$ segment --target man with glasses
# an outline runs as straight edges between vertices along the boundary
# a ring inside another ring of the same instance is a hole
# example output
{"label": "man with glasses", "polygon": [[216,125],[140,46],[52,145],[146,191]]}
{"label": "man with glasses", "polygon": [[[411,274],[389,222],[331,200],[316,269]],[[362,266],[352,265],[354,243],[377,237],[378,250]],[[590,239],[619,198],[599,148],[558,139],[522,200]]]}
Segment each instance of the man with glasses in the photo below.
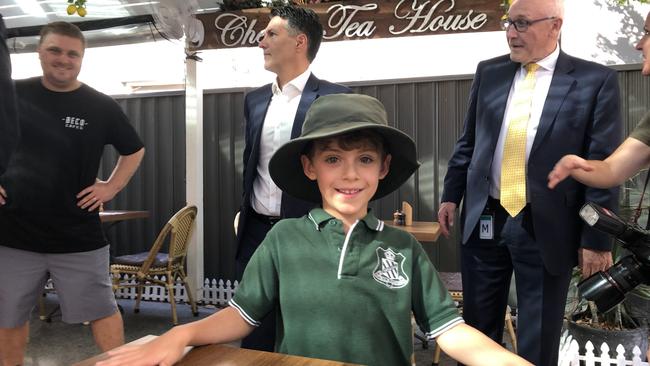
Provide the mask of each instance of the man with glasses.
{"label": "man with glasses", "polygon": [[579,262],[585,277],[612,264],[609,238],[582,224],[577,213],[584,202],[591,201],[613,209],[617,204],[617,191],[588,188],[573,180],[565,182],[554,190],[547,189],[547,174],[564,154],[574,154],[591,159],[601,159],[609,155],[620,141],[621,127],[617,74],[609,68],[570,56],[561,51],[558,42],[563,21],[563,5],[560,0],[515,0],[504,23],[510,54],[479,63],[471,90],[464,131],[449,162],[438,216],[443,234],[449,235],[459,202],[464,202],[460,225],[462,233],[461,258],[465,321],[501,343],[510,281],[514,270],[517,291],[518,317],[518,353],[537,366],[557,365],[558,348],[566,295],[572,268]]}

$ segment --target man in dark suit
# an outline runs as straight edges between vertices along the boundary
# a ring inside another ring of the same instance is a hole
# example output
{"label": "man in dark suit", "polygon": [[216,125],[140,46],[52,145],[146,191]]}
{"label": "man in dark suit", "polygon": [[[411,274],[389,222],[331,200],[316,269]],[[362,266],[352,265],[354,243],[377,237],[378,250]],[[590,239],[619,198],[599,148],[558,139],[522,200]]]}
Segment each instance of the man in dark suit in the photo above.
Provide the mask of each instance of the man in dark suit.
{"label": "man in dark suit", "polygon": [[603,190],[588,188],[572,180],[565,181],[553,192],[546,187],[547,174],[564,154],[576,154],[589,159],[602,159],[608,156],[620,142],[622,126],[619,111],[619,94],[616,73],[606,67],[569,56],[560,50],[558,41],[563,20],[563,5],[557,0],[518,0],[513,3],[504,22],[510,54],[479,63],[471,90],[465,126],[448,166],[438,217],[443,234],[448,235],[458,206],[463,199],[461,260],[465,321],[501,343],[510,278],[514,269],[517,290],[518,312],[518,353],[537,366],[557,365],[558,347],[568,284],[573,266],[579,262],[585,277],[612,264],[609,238],[580,223],[578,212],[583,202],[590,201],[615,209],[617,202],[617,189]]}
{"label": "man in dark suit", "polygon": [[[7,46],[5,41],[7,34],[4,22],[0,14],[0,112],[0,175],[2,175],[6,169],[11,154],[17,145],[18,139],[18,124],[15,95],[13,81],[11,78],[11,63]],[[4,204],[4,191],[0,189],[0,204]]]}
{"label": "man in dark suit", "polygon": [[[273,182],[268,171],[268,163],[274,151],[290,139],[299,136],[306,112],[314,100],[322,95],[351,92],[347,87],[318,79],[308,69],[316,55],[323,35],[323,30],[317,16],[312,10],[293,6],[284,6],[272,9],[271,18],[259,46],[264,51],[264,68],[276,74],[276,80],[247,94],[245,100],[246,135],[245,140],[243,182],[243,197],[238,226],[238,244],[236,260],[238,280],[240,279],[249,260],[272,226],[281,218],[299,217],[308,213],[314,204],[285,195]],[[275,335],[275,316],[268,316],[254,332],[242,341],[242,347],[269,351],[273,351]]]}

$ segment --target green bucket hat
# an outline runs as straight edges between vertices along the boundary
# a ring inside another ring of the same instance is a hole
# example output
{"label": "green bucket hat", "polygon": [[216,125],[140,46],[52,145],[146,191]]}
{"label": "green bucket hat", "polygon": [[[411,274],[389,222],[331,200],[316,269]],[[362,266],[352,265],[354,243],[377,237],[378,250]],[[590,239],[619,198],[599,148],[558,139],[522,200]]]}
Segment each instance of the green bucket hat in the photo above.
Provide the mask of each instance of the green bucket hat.
{"label": "green bucket hat", "polygon": [[389,172],[385,178],[379,181],[378,188],[372,200],[378,199],[392,192],[401,186],[417,169],[420,164],[417,160],[415,143],[408,135],[394,128],[387,125],[387,115],[383,105],[376,99],[370,96],[355,94],[332,94],[319,97],[312,105],[308,111],[299,137],[284,144],[273,155],[269,164],[269,172],[276,185],[283,191],[297,198],[318,203],[323,201],[316,181],[312,181],[304,174],[300,156],[309,142],[319,139],[332,137],[358,130],[372,129],[383,136],[387,150],[392,156]]}

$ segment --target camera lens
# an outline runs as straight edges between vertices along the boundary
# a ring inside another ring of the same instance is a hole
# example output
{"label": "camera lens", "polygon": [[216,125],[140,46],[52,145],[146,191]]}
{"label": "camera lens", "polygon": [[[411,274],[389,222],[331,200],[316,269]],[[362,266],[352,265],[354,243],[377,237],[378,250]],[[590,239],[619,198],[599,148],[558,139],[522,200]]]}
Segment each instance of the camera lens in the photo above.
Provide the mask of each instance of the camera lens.
{"label": "camera lens", "polygon": [[644,277],[641,271],[642,265],[632,256],[627,256],[614,265],[606,271],[597,273],[578,284],[578,290],[581,296],[590,301],[594,301],[599,311],[606,312],[624,299],[625,294],[643,281]]}

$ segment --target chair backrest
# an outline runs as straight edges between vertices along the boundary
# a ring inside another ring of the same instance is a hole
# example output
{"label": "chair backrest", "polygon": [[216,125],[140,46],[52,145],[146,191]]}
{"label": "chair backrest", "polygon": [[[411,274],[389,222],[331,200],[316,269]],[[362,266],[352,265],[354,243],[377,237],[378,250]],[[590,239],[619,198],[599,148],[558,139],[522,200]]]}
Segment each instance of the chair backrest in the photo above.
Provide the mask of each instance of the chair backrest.
{"label": "chair backrest", "polygon": [[189,240],[193,231],[195,219],[197,214],[197,210],[196,206],[185,206],[172,216],[160,232],[153,245],[146,260],[143,264],[140,271],[145,273],[149,270],[162,246],[169,235],[169,249],[168,253],[169,257],[167,265],[170,267],[176,263],[183,263],[187,254],[187,250],[189,245]]}
{"label": "chair backrest", "polygon": [[186,256],[191,236],[193,232],[195,220],[197,215],[197,206],[186,206],[178,212],[167,222],[172,226],[169,247],[169,259],[170,263],[183,262]]}

